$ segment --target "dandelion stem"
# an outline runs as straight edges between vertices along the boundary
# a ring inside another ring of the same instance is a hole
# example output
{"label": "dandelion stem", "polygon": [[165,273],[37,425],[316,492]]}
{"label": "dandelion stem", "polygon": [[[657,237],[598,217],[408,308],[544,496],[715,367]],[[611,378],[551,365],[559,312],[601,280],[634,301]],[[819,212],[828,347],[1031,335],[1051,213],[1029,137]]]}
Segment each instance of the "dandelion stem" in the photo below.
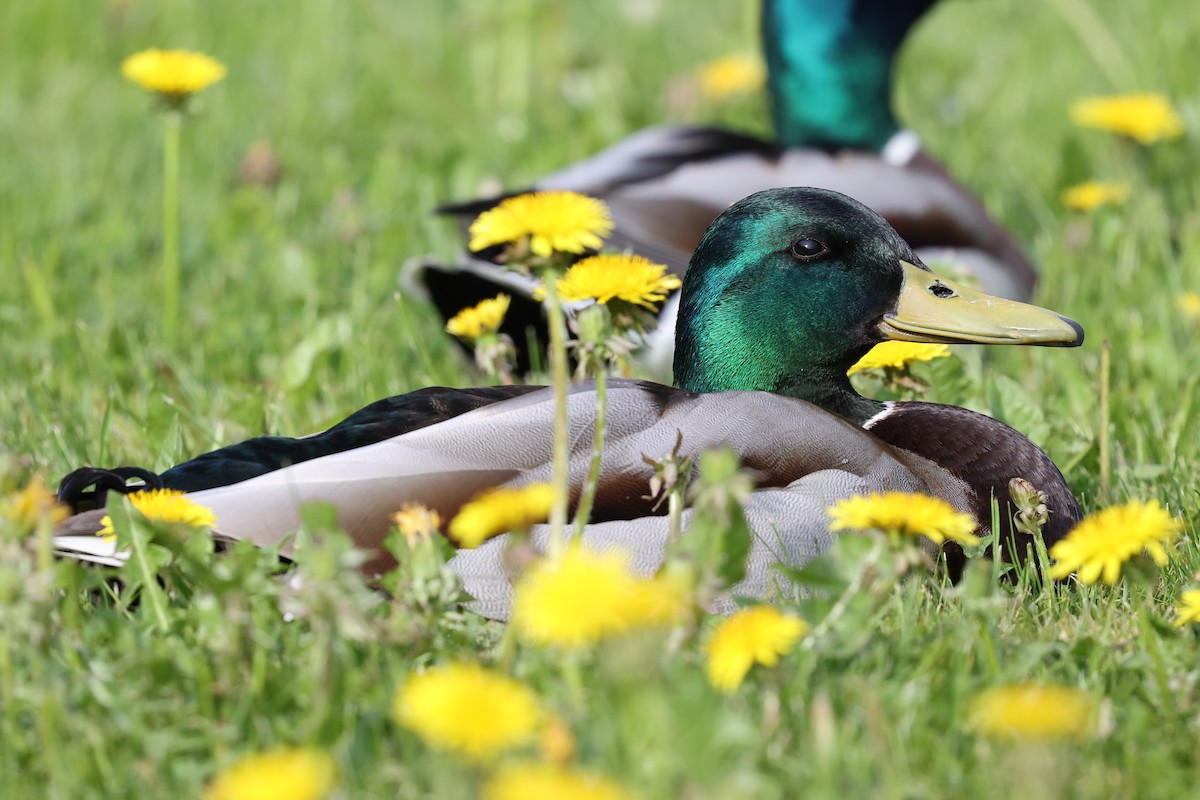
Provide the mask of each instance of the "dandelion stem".
{"label": "dandelion stem", "polygon": [[568,697],[575,710],[581,712],[585,711],[585,699],[584,686],[579,661],[575,653],[564,654],[560,661],[564,682],[567,688]]}
{"label": "dandelion stem", "polygon": [[53,526],[46,518],[38,521],[36,528],[36,561],[38,571],[43,573],[52,569],[54,563],[53,550]]}
{"label": "dandelion stem", "polygon": [[58,724],[60,711],[63,707],[53,692],[45,692],[37,714],[35,716],[37,729],[40,735],[40,743],[44,760],[51,774],[56,774],[65,767],[60,760],[60,749],[59,745],[61,738]]}
{"label": "dandelion stem", "polygon": [[131,540],[131,549],[134,562],[137,566],[142,578],[142,593],[148,599],[160,632],[166,632],[171,628],[167,615],[165,600],[157,581],[157,576],[154,570],[150,568],[145,551],[149,538],[136,522]]}
{"label": "dandelion stem", "polygon": [[603,367],[598,372],[595,379],[596,407],[592,457],[587,478],[582,490],[582,494],[576,510],[576,534],[582,536],[589,519],[598,488],[603,446],[606,433],[606,373]]}
{"label": "dandelion stem", "polygon": [[496,648],[496,665],[506,671],[511,670],[518,655],[518,644],[517,627],[514,623],[506,625]]}
{"label": "dandelion stem", "polygon": [[5,731],[14,729],[13,720],[16,715],[13,701],[15,694],[15,671],[13,665],[12,650],[8,635],[0,636],[0,709],[4,710]]}
{"label": "dandelion stem", "polygon": [[981,660],[987,666],[990,676],[994,677],[1001,675],[1001,669],[989,618],[979,618],[978,623],[979,633],[978,640],[983,656]]}
{"label": "dandelion stem", "polygon": [[180,145],[182,121],[182,112],[177,109],[165,112],[164,143],[164,167],[162,256],[163,260],[163,321],[165,338],[168,343],[175,341],[180,303],[180,261],[179,246],[180,203],[179,196],[180,170]]}
{"label": "dandelion stem", "polygon": [[667,542],[672,543],[676,542],[682,534],[683,491],[671,489],[668,499],[668,535]]}
{"label": "dandelion stem", "polygon": [[874,569],[884,551],[885,541],[878,541],[859,565],[858,572],[831,609],[822,620],[805,639],[804,645],[810,649],[814,649],[821,639],[838,621],[845,612],[854,598],[858,596],[868,574],[874,573]]}
{"label": "dandelion stem", "polygon": [[557,273],[548,269],[543,276],[550,340],[553,391],[554,395],[554,425],[552,455],[552,480],[555,496],[549,519],[550,529],[549,556],[558,557],[564,549],[569,498],[569,424],[567,415],[568,361],[566,346],[567,334],[565,316],[557,289]]}
{"label": "dandelion stem", "polygon": [[1154,678],[1161,696],[1162,707],[1164,712],[1172,723],[1177,720],[1176,699],[1171,689],[1160,645],[1159,635],[1151,623],[1150,614],[1147,605],[1151,598],[1144,598],[1143,602],[1139,604],[1137,616],[1141,633],[1152,661]]}
{"label": "dandelion stem", "polygon": [[1100,402],[1099,459],[1100,485],[1103,496],[1108,497],[1111,485],[1110,421],[1110,388],[1111,346],[1108,340],[1104,340],[1101,347],[1100,360]]}
{"label": "dandelion stem", "polygon": [[1050,5],[1073,31],[1082,46],[1086,48],[1097,66],[1114,86],[1122,85],[1126,76],[1132,73],[1132,66],[1116,38],[1102,20],[1084,0],[1054,0]]}
{"label": "dandelion stem", "polygon": [[314,637],[313,658],[310,666],[312,674],[318,678],[318,684],[326,690],[317,693],[314,702],[308,711],[307,717],[299,726],[302,739],[316,736],[326,724],[336,703],[333,693],[338,689],[338,674],[335,651],[334,629],[337,623],[334,618],[335,612],[327,607],[313,619],[313,633]]}

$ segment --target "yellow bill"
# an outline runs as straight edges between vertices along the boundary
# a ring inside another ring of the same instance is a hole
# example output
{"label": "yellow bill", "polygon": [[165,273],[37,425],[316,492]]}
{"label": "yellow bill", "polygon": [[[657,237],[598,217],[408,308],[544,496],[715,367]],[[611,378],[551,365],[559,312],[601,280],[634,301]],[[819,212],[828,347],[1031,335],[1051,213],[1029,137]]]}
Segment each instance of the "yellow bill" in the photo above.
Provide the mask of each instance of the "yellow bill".
{"label": "yellow bill", "polygon": [[878,329],[887,340],[950,344],[957,343],[1006,344],[1054,346],[1078,346],[1084,341],[1084,332],[1079,323],[1041,307],[996,297],[964,286],[911,263],[901,261],[904,277],[898,302],[894,310],[885,315]]}

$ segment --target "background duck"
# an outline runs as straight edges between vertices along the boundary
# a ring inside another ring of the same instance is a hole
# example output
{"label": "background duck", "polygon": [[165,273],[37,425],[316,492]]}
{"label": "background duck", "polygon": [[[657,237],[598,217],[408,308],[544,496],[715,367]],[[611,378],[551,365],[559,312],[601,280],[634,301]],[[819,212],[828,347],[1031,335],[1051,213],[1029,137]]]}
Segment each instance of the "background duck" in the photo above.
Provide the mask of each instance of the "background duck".
{"label": "background duck", "polygon": [[[730,203],[761,189],[792,186],[820,186],[851,195],[884,216],[925,260],[971,275],[971,282],[1001,297],[1026,300],[1032,295],[1037,273],[1010,235],[991,218],[977,199],[950,177],[944,168],[921,150],[915,134],[899,127],[890,101],[894,59],[907,32],[934,0],[763,0],[762,41],[768,69],[767,85],[776,138],[771,142],[716,128],[672,125],[645,129],[591,158],[535,181],[534,190],[571,190],[601,198],[610,206],[616,227],[609,243],[663,263],[681,276],[703,231]],[[405,270],[404,282],[413,290],[429,297],[444,319],[502,289],[514,297],[504,331],[523,344],[531,326],[544,342],[541,307],[530,298],[531,282],[497,268],[486,250],[478,255],[463,254],[453,268],[415,260]],[[670,363],[676,305],[670,301],[663,309],[660,333],[644,358],[653,370],[664,372]],[[466,223],[503,198],[494,197],[441,208]]]}
{"label": "background duck", "polygon": [[[650,572],[662,559],[667,524],[644,496],[651,472],[642,455],[664,456],[682,436],[682,454],[731,445],[759,483],[745,511],[753,529],[760,532],[743,592],[764,591],[774,559],[803,563],[822,551],[829,541],[825,508],[840,498],[876,490],[924,492],[947,500],[988,527],[991,495],[1011,477],[1024,477],[1048,494],[1055,538],[1079,517],[1078,507],[1057,469],[1036,445],[1001,423],[961,409],[930,404],[879,404],[856,395],[845,374],[850,365],[881,340],[1076,345],[1083,339],[1078,325],[1044,309],[984,295],[934,275],[884,220],[857,201],[824,189],[778,189],[747,197],[721,215],[700,242],[687,274],[677,343],[675,388],[643,381],[615,380],[608,390],[608,430],[596,506],[585,538],[599,544],[620,544],[632,551],[640,568]],[[388,529],[390,514],[406,502],[420,501],[447,517],[484,488],[546,480],[550,473],[552,394],[546,387],[518,386],[463,390],[432,388],[374,403],[326,432],[305,438],[263,437],[212,452],[167,471],[150,482],[195,493],[192,499],[214,511],[221,536],[271,546],[299,528],[301,504],[320,500],[336,505],[341,524],[361,548],[377,549]],[[469,590],[489,615],[504,615],[509,584],[495,545],[455,560]],[[589,384],[578,384],[570,396],[571,482],[577,493],[587,471],[596,396]],[[104,559],[120,558],[95,537],[71,535],[96,530],[102,510],[91,510],[66,521],[56,542],[59,550]],[[80,488],[104,473],[85,469],[64,480],[64,500],[78,504]],[[926,426],[958,430],[952,453],[926,437]],[[370,567],[383,570],[389,559],[381,555]]]}

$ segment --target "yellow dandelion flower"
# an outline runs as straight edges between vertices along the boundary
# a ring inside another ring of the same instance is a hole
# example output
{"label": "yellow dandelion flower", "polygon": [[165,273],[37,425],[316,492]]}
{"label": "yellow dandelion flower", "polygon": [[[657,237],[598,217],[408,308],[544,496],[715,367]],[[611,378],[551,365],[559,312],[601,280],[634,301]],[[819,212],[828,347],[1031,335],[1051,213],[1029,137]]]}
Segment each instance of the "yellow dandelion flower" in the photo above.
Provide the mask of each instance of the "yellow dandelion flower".
{"label": "yellow dandelion flower", "polygon": [[485,334],[494,333],[498,330],[509,307],[511,300],[509,295],[501,293],[494,298],[484,300],[474,306],[461,310],[446,323],[445,330],[452,335],[471,341],[477,340]]}
{"label": "yellow dandelion flower", "polygon": [[949,347],[943,344],[934,344],[897,341],[885,341],[876,345],[846,372],[849,376],[858,372],[875,369],[905,369],[915,363],[933,360],[951,355]]}
{"label": "yellow dandelion flower", "polygon": [[538,699],[531,689],[507,677],[471,663],[458,663],[437,667],[410,678],[396,696],[393,707],[394,718],[402,725],[412,730],[431,746],[457,753],[477,761],[487,760],[501,752],[533,740],[539,731],[543,716]]}
{"label": "yellow dandelion flower", "polygon": [[470,236],[469,249],[477,251],[496,245],[520,241],[528,237],[531,251],[539,257],[548,258],[553,252],[580,253],[602,246],[602,238],[612,231],[613,224],[607,207],[602,201],[573,192],[563,191],[547,191],[520,195],[506,199],[478,216],[469,229]]}
{"label": "yellow dandelion flower", "polygon": [[685,595],[663,581],[639,578],[629,570],[625,553],[612,550],[599,552],[574,544],[557,559],[542,559],[526,573],[516,586],[512,619],[523,638],[534,643],[577,649],[606,637],[640,627],[668,623],[678,618],[684,609]]}
{"label": "yellow dandelion flower", "polygon": [[736,95],[746,94],[760,90],[764,86],[767,76],[766,66],[760,57],[747,55],[731,55],[713,60],[702,67],[699,73],[699,84],[702,95],[711,100],[721,101]]}
{"label": "yellow dandelion flower", "polygon": [[547,483],[535,483],[521,488],[498,488],[485,491],[463,505],[449,525],[449,535],[463,548],[475,548],[492,537],[508,532],[523,530],[548,519],[554,496],[553,487]]}
{"label": "yellow dandelion flower", "polygon": [[1154,93],[1136,93],[1132,94],[1090,98],[1078,101],[1070,107],[1070,117],[1079,126],[1120,134],[1133,139],[1142,144],[1151,144],[1160,140],[1180,138],[1185,130],[1178,114],[1163,95]]}
{"label": "yellow dandelion flower", "polygon": [[1101,578],[1109,585],[1115,584],[1120,577],[1122,564],[1144,551],[1161,567],[1168,559],[1166,547],[1172,543],[1182,530],[1182,524],[1156,501],[1147,502],[1137,501],[1104,509],[1085,518],[1062,539],[1052,546],[1048,554],[1056,561],[1048,573],[1052,579],[1063,579],[1076,572],[1080,582],[1091,585]]}
{"label": "yellow dandelion flower", "polygon": [[398,528],[410,545],[414,545],[419,541],[431,538],[439,533],[441,522],[440,514],[420,503],[406,503],[401,509],[393,514],[391,518],[392,523]]}
{"label": "yellow dandelion flower", "polygon": [[222,63],[205,54],[184,50],[169,50],[149,49],[129,56],[122,63],[121,71],[126,78],[148,90],[153,91],[170,99],[178,100],[200,91],[224,78],[227,71]]}
{"label": "yellow dandelion flower", "polygon": [[939,545],[948,540],[976,547],[980,542],[973,532],[977,526],[971,516],[958,511],[946,501],[925,495],[899,492],[887,492],[849,497],[836,503],[828,509],[831,530],[875,530],[927,537]]}
{"label": "yellow dandelion flower", "polygon": [[1070,187],[1062,193],[1061,200],[1066,207],[1072,210],[1082,212],[1090,212],[1102,205],[1122,205],[1127,199],[1131,189],[1127,184],[1111,182],[1095,181],[1086,182]]}
{"label": "yellow dandelion flower", "polygon": [[56,496],[47,487],[41,475],[32,478],[23,489],[6,499],[0,506],[0,518],[9,521],[22,530],[31,530],[43,522],[54,525],[60,522],[71,514],[68,507],[58,502]]}
{"label": "yellow dandelion flower", "polygon": [[[678,276],[667,273],[667,267],[640,256],[629,254],[602,254],[583,259],[572,265],[557,283],[559,295],[566,303],[593,300],[603,303],[619,300],[653,310],[668,297],[669,293],[682,285]],[[544,292],[539,288],[534,296],[539,299]]]}
{"label": "yellow dandelion flower", "polygon": [[243,758],[218,775],[203,793],[204,800],[320,800],[330,794],[336,783],[336,770],[332,758],[325,752],[309,748],[278,748]]}
{"label": "yellow dandelion flower", "polygon": [[1200,322],[1200,293],[1190,291],[1182,293],[1178,300],[1178,306],[1185,316],[1194,321]]}
{"label": "yellow dandelion flower", "polygon": [[786,614],[771,606],[761,605],[739,611],[720,623],[706,645],[707,661],[706,669],[710,683],[720,691],[731,692],[739,686],[754,663],[769,667],[776,665],[780,657],[787,654],[808,631],[808,624],[797,616]]}
{"label": "yellow dandelion flower", "polygon": [[691,607],[691,591],[683,576],[670,574],[659,574],[652,578],[639,580],[632,593],[629,605],[625,612],[632,625],[643,626],[670,625],[679,621]]}
{"label": "yellow dandelion flower", "polygon": [[1095,731],[1097,719],[1095,702],[1085,693],[1069,687],[1026,684],[1018,684],[991,689],[983,692],[973,700],[969,714],[969,726],[978,733],[994,738],[1014,741],[1078,739],[1084,738]]}
{"label": "yellow dandelion flower", "polygon": [[[138,512],[148,520],[170,524],[178,524],[201,528],[213,528],[216,524],[215,516],[211,510],[191,500],[184,491],[170,489],[157,489],[132,493],[126,496]],[[102,527],[97,535],[108,537],[116,536],[111,516],[105,515],[101,520]]]}
{"label": "yellow dandelion flower", "polygon": [[1183,591],[1176,607],[1177,618],[1174,625],[1182,627],[1188,624],[1200,624],[1200,589],[1190,589]]}
{"label": "yellow dandelion flower", "polygon": [[557,765],[531,762],[508,764],[499,769],[486,783],[483,790],[484,800],[628,800],[630,794],[619,785],[605,777]]}

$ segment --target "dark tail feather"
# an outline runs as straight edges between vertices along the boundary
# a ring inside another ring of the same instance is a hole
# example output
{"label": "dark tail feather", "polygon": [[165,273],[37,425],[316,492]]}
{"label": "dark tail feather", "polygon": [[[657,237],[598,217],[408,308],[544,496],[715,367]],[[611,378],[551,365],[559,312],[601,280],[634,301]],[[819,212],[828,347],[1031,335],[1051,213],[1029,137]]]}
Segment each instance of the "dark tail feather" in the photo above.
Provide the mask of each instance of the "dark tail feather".
{"label": "dark tail feather", "polygon": [[85,467],[75,470],[63,478],[58,488],[58,500],[71,508],[74,514],[106,506],[108,492],[113,491],[123,494],[150,489],[163,488],[164,484],[160,476],[141,467],[126,466],[112,469]]}
{"label": "dark tail feather", "polygon": [[305,437],[262,436],[206,453],[169,469],[160,475],[138,467],[124,467],[108,470],[91,467],[76,469],[60,482],[59,500],[71,507],[75,514],[104,506],[110,490],[125,494],[146,489],[165,488],[193,492],[235,484],[294,464],[372,444],[440,422],[487,405],[516,397],[541,388],[537,386],[498,386],[467,389],[432,387],[380,400],[361,409],[327,430]]}

